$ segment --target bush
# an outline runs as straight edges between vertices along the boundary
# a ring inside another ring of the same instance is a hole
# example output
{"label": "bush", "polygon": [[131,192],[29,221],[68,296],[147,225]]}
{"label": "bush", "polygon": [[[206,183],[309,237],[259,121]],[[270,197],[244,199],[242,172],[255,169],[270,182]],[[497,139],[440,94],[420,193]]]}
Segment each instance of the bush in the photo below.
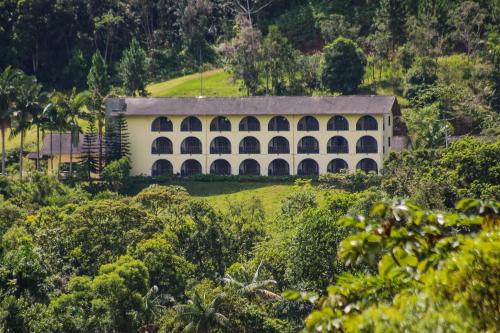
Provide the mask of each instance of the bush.
{"label": "bush", "polygon": [[127,157],[123,157],[118,160],[110,162],[104,169],[102,175],[103,180],[107,182],[115,191],[118,191],[123,185],[126,181],[129,176],[131,168],[130,159]]}
{"label": "bush", "polygon": [[336,173],[330,173],[324,174],[320,176],[318,181],[321,187],[328,188],[332,188],[343,189],[348,191],[355,192],[363,191],[372,187],[379,186],[381,181],[381,176],[374,172],[367,173],[363,171],[359,170],[352,172],[345,170],[340,171],[342,172]]}

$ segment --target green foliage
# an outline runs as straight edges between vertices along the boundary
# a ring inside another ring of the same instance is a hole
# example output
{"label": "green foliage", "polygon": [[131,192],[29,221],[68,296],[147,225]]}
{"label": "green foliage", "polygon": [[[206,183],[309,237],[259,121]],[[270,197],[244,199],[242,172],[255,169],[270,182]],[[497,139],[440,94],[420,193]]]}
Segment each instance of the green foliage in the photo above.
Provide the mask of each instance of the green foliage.
{"label": "green foliage", "polygon": [[94,109],[101,108],[101,104],[103,99],[108,93],[111,86],[107,66],[99,50],[97,50],[92,57],[92,65],[88,74],[87,79],[87,83],[89,90],[92,94],[93,104]]}
{"label": "green foliage", "polygon": [[162,236],[158,235],[153,238],[140,241],[133,250],[129,251],[131,255],[144,263],[149,273],[149,285],[158,286],[161,293],[170,295],[176,299],[182,299],[184,291],[192,276],[194,269],[194,265],[187,261],[181,256],[177,255],[173,246]]}
{"label": "green foliage", "polygon": [[135,200],[149,210],[153,214],[157,215],[162,212],[169,209],[173,206],[179,205],[183,203],[187,200],[189,195],[185,189],[179,186],[170,186],[150,185],[149,187],[143,190],[135,196]]}
{"label": "green foliage", "polygon": [[437,67],[435,62],[433,59],[424,57],[418,57],[408,71],[405,78],[406,84],[404,96],[409,99],[415,98],[427,88],[438,80],[436,75]]}
{"label": "green foliage", "polygon": [[124,113],[120,112],[119,114],[113,117],[107,119],[106,124],[106,131],[105,144],[106,152],[106,161],[109,165],[109,163],[130,155],[130,144],[129,139],[128,126],[126,118]]}
{"label": "green foliage", "polygon": [[327,210],[311,211],[306,211],[297,222],[297,231],[291,242],[290,255],[290,265],[288,269],[287,276],[292,285],[308,290],[320,291],[333,282],[336,278],[344,269],[343,265],[337,261],[337,250],[341,240],[346,236],[346,232],[335,222],[338,218],[347,212],[347,207],[343,207],[334,211]]}
{"label": "green foliage", "polygon": [[500,153],[500,142],[489,143],[485,143],[478,139],[471,137],[466,137],[453,143],[448,150],[444,151],[442,161],[443,165],[453,171],[453,175],[457,182],[457,195],[462,198],[467,197],[489,198],[498,200],[499,197],[498,192],[500,181],[500,171],[498,163],[498,157]]}
{"label": "green foliage", "polygon": [[[401,203],[390,205],[380,203],[375,207],[370,217],[344,218],[341,223],[360,231],[342,241],[340,255],[349,264],[363,260],[378,262],[378,274],[374,276],[367,275],[352,276],[346,275],[340,278],[338,284],[328,288],[328,295],[319,301],[319,309],[312,312],[306,320],[307,331],[406,331],[435,330],[444,327],[454,327],[459,331],[463,329],[486,330],[498,327],[499,318],[494,309],[497,303],[499,279],[496,270],[499,249],[498,244],[498,203],[491,203],[476,211],[481,215],[467,215],[463,213],[438,213],[424,210],[410,204]],[[464,201],[456,206],[465,212],[471,206],[478,207],[480,202]],[[477,234],[463,235],[471,232],[471,227],[483,224],[485,230]],[[293,292],[289,297],[296,298],[301,296]]]}
{"label": "green foliage", "polygon": [[444,146],[448,138],[452,133],[453,129],[450,123],[444,117],[437,103],[435,103],[416,109],[406,109],[404,113],[404,120],[407,125],[410,138],[415,148],[436,148]]}
{"label": "green foliage", "polygon": [[115,191],[119,190],[124,183],[127,179],[130,173],[131,167],[130,163],[130,159],[126,156],[120,158],[109,163],[104,169],[102,175],[102,179],[108,183]]}
{"label": "green foliage", "polygon": [[124,51],[122,58],[118,67],[119,73],[123,87],[124,93],[130,96],[146,96],[147,94],[145,89],[147,78],[146,76],[147,72],[147,68],[146,53],[141,47],[136,39],[132,39],[128,49]]}
{"label": "green foliage", "polygon": [[358,88],[362,81],[364,74],[366,62],[366,58],[362,50],[357,47],[355,43],[351,40],[340,37],[333,42],[325,47],[324,52],[324,58],[321,65],[321,78],[324,88],[332,92],[338,92],[344,94],[352,94],[357,92]]}
{"label": "green foliage", "polygon": [[307,180],[296,179],[295,184],[295,190],[282,201],[281,209],[282,213],[290,217],[292,217],[301,212],[309,208],[314,208],[317,206],[317,202],[316,197],[312,189],[311,182]]}
{"label": "green foliage", "polygon": [[475,197],[486,199],[498,199],[497,189],[498,177],[496,158],[498,154],[498,142],[490,143],[474,138],[465,138],[452,143],[448,149],[436,150],[431,149],[402,152],[390,155],[383,170],[384,175],[381,188],[393,196],[403,198],[411,198],[420,205],[430,208],[438,208],[451,207],[458,198]]}
{"label": "green foliage", "polygon": [[143,263],[128,256],[122,256],[114,263],[103,265],[100,269],[98,275],[92,278],[85,276],[74,276],[69,280],[68,293],[52,299],[49,308],[54,320],[54,332],[62,332],[110,331],[129,332],[136,332],[139,326],[134,313],[141,313],[145,311],[144,297],[148,290],[148,272]]}
{"label": "green foliage", "polygon": [[98,157],[98,139],[93,120],[88,125],[84,138],[82,145],[82,150],[79,161],[80,165],[85,169],[87,180],[91,180],[91,175],[97,173],[99,170]]}
{"label": "green foliage", "polygon": [[43,238],[48,249],[50,243],[56,242],[61,250],[64,261],[71,264],[75,271],[87,274],[95,273],[100,265],[114,260],[125,253],[128,247],[137,243],[142,239],[146,239],[159,229],[152,220],[148,219],[145,212],[138,206],[123,200],[104,200],[100,201],[91,201],[72,210],[70,214],[54,218],[47,218],[43,215],[39,215],[40,223],[43,223],[43,229],[40,225],[40,237],[46,232],[51,231],[59,233],[59,239]]}
{"label": "green foliage", "polygon": [[380,185],[381,177],[377,173],[373,172],[366,173],[361,170],[357,170],[354,172],[350,172],[346,170],[342,170],[338,173],[329,173],[321,175],[318,181],[324,187],[328,188],[332,188],[343,189],[348,191],[355,192],[363,191],[372,187],[376,187]]}

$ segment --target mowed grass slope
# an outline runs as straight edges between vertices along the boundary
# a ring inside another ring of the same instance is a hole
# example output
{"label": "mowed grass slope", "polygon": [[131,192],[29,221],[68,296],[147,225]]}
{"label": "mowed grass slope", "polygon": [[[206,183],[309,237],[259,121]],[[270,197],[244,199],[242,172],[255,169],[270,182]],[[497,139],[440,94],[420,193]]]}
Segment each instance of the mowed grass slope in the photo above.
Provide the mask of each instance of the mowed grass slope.
{"label": "mowed grass slope", "polygon": [[[284,199],[296,189],[293,183],[274,183],[242,182],[231,181],[217,182],[187,181],[178,181],[170,185],[178,185],[183,187],[195,198],[204,199],[222,211],[227,211],[230,205],[240,202],[248,202],[257,200],[261,201],[265,214],[269,217],[278,212]],[[333,192],[314,187],[318,204],[323,205],[325,196]]]}
{"label": "mowed grass slope", "polygon": [[229,207],[236,202],[246,202],[260,200],[267,216],[276,212],[279,208],[283,199],[293,191],[293,184],[289,183],[274,184],[241,182],[190,182],[180,182],[176,184],[186,188],[193,197],[207,200],[216,207],[225,212]]}
{"label": "mowed grass slope", "polygon": [[199,74],[199,73],[193,74],[163,82],[149,85],[146,90],[154,97],[193,96],[241,96],[242,94],[237,83],[233,82],[229,74],[223,71],[223,69],[216,69]]}

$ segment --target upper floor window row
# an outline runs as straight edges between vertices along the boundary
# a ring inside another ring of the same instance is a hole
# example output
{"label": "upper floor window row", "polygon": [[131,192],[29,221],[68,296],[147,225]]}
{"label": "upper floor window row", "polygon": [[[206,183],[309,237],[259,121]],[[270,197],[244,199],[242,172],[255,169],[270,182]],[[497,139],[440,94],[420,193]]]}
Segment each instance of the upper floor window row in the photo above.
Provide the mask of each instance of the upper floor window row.
{"label": "upper floor window row", "polygon": [[[304,116],[297,122],[297,131],[319,131],[320,127],[319,121],[314,116]],[[349,131],[349,123],[344,116],[337,115],[330,118],[327,124],[327,131]],[[181,122],[181,132],[193,132],[202,131],[203,126],[199,118],[190,115]],[[356,130],[361,131],[365,131],[378,130],[378,121],[372,116],[366,115],[359,118],[356,124]],[[213,118],[210,124],[210,131],[215,132],[223,132],[232,130],[231,122],[227,117],[221,116]],[[268,122],[268,131],[290,131],[290,124],[287,118],[283,116],[275,116]],[[152,122],[151,129],[152,132],[173,132],[173,127],[172,121],[166,117],[158,117]],[[255,116],[247,116],[242,119],[239,124],[239,131],[260,131],[261,127],[260,122]]]}

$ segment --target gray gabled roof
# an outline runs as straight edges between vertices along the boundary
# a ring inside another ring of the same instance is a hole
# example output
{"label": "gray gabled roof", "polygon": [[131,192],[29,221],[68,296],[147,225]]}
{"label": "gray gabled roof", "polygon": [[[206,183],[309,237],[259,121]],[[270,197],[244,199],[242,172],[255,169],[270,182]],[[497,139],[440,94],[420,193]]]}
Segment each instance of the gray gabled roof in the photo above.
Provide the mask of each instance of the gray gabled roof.
{"label": "gray gabled roof", "polygon": [[[70,144],[71,140],[70,137],[70,133],[61,133],[63,134],[56,133],[52,133],[52,155],[58,156],[60,151],[60,141],[62,145],[61,150],[63,155],[70,155]],[[51,157],[50,147],[51,137],[50,133],[46,133],[43,141],[43,145],[41,151],[41,156]],[[79,134],[79,145],[77,146],[73,145],[73,154],[75,155],[80,154],[84,138],[84,134]]]}
{"label": "gray gabled roof", "polygon": [[399,108],[395,96],[353,95],[351,96],[323,96],[319,97],[299,96],[291,96],[281,97],[271,96],[249,97],[174,97],[152,98],[130,98],[108,99],[107,104],[107,113],[124,111],[126,115],[134,116],[181,115],[267,115],[342,114],[399,114]]}

